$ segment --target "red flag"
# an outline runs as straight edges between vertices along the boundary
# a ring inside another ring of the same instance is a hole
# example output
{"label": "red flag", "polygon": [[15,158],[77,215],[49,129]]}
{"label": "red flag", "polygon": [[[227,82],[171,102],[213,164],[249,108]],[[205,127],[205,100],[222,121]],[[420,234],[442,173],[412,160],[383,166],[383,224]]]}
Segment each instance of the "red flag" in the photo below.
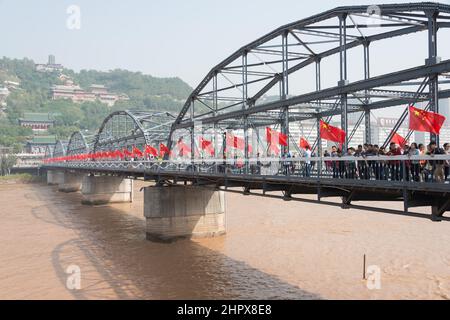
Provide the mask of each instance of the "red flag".
{"label": "red flag", "polygon": [[245,150],[245,139],[235,136],[234,137],[234,148],[240,149],[241,150]]}
{"label": "red flag", "polygon": [[163,157],[166,155],[164,154],[168,154],[170,155],[171,153],[168,147],[162,143],[160,143],[159,148],[160,152],[160,156]]}
{"label": "red flag", "polygon": [[269,151],[270,151],[275,155],[279,155],[280,151],[279,147],[275,144],[269,144]]}
{"label": "red flag", "polygon": [[177,144],[177,146],[179,150],[179,154],[180,156],[189,155],[191,154],[191,148],[187,145],[180,139]]}
{"label": "red flag", "polygon": [[114,152],[110,151],[106,151],[105,154],[105,158],[113,158],[115,157]]}
{"label": "red flag", "polygon": [[[241,150],[245,150],[245,139],[240,137],[234,136],[234,148]],[[252,147],[249,143],[248,148],[248,152],[251,153],[252,151]]]}
{"label": "red flag", "polygon": [[132,157],[133,155],[132,151],[131,153],[127,148],[124,148],[123,151],[124,155],[128,157]]}
{"label": "red flag", "polygon": [[142,157],[143,157],[143,154],[141,150],[135,146],[133,146],[132,151],[133,156]]}
{"label": "red flag", "polygon": [[[240,137],[235,136],[232,134],[227,133],[226,136],[226,146],[235,148],[241,150],[245,150],[245,139]],[[249,143],[248,148],[248,150],[251,154],[252,150],[252,147]]]}
{"label": "red flag", "polygon": [[442,126],[446,119],[443,115],[436,113],[427,111],[410,106],[409,109],[409,126],[410,130],[413,130],[433,133],[439,135]]}
{"label": "red flag", "polygon": [[346,138],[346,132],[341,129],[337,127],[332,126],[325,122],[321,120],[320,121],[320,135],[322,139],[336,142],[340,143],[344,143]]}
{"label": "red flag", "polygon": [[118,158],[123,159],[125,156],[123,152],[119,150],[115,150],[117,151],[114,151],[114,154],[116,158]]}
{"label": "red flag", "polygon": [[201,137],[199,139],[199,143],[201,147],[202,150],[206,150],[211,156],[214,156],[215,155],[215,151],[212,145],[212,142],[204,139],[205,138]]}
{"label": "red flag", "polygon": [[146,144],[145,150],[145,154],[150,155],[154,155],[152,156],[157,157],[158,155],[158,150],[155,148],[151,146],[147,145]]}
{"label": "red flag", "polygon": [[288,139],[287,135],[284,134],[276,131],[268,127],[266,127],[266,136],[267,142],[273,144],[277,144],[285,146],[289,145],[288,144]]}
{"label": "red flag", "polygon": [[311,147],[309,143],[305,138],[301,137],[300,139],[300,143],[299,144],[300,148],[304,149],[308,148],[311,149]]}
{"label": "red flag", "polygon": [[400,135],[396,133],[395,132],[391,140],[391,142],[392,142],[398,145],[403,148],[407,143],[407,140],[403,137]]}
{"label": "red flag", "polygon": [[234,148],[235,146],[235,140],[233,134],[227,133],[226,134],[226,146],[229,147],[230,147]]}

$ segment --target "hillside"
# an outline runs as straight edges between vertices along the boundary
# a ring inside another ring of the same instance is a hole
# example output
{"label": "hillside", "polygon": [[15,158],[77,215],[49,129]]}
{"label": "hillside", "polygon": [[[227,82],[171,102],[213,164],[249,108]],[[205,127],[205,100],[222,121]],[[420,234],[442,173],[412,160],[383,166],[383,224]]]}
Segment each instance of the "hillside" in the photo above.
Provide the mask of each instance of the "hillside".
{"label": "hillside", "polygon": [[[5,81],[20,82],[19,88],[11,91],[6,100],[7,106],[3,115],[0,114],[0,127],[3,133],[11,131],[11,137],[17,134],[17,130],[8,130],[10,128],[16,126],[20,117],[26,112],[50,112],[56,114],[56,127],[52,129],[51,133],[57,134],[59,138],[65,138],[75,129],[82,129],[93,131],[98,128],[102,120],[110,113],[115,110],[131,109],[148,110],[165,110],[177,113],[192,90],[189,86],[179,78],[158,78],[138,72],[133,72],[119,69],[106,72],[91,70],[83,70],[79,72],[64,68],[61,72],[37,72],[34,61],[30,59],[10,59],[5,57],[0,60],[0,88]],[[94,84],[104,85],[112,92],[128,95],[129,101],[118,101],[111,107],[98,101],[92,102],[75,103],[70,100],[50,100],[50,88],[54,85],[61,85],[65,83],[59,78],[61,74],[68,76],[74,83],[82,88],[87,88]],[[13,139],[4,137],[0,141],[0,145],[11,145]],[[22,135],[20,141],[24,141]]]}

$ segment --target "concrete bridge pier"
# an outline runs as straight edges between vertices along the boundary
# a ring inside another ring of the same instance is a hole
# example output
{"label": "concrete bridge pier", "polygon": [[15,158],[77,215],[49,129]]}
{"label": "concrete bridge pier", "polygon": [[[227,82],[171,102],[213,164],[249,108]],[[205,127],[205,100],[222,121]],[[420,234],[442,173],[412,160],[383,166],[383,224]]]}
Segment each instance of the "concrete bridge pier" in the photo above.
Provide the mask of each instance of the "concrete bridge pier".
{"label": "concrete bridge pier", "polygon": [[82,194],[82,203],[89,205],[97,205],[110,203],[131,202],[133,201],[133,180],[121,177],[113,176],[98,176],[91,175],[83,177],[81,190]]}
{"label": "concrete bridge pier", "polygon": [[47,184],[50,185],[58,185],[63,183],[64,181],[64,171],[58,170],[48,170],[47,173]]}
{"label": "concrete bridge pier", "polygon": [[62,177],[59,178],[60,182],[58,186],[58,191],[63,192],[76,192],[81,190],[83,178],[83,174],[66,171],[65,173],[64,171]]}
{"label": "concrete bridge pier", "polygon": [[148,240],[168,242],[182,238],[191,238],[212,237],[222,235],[226,233],[225,205],[225,196],[223,191],[217,191],[195,186],[172,186],[166,187],[154,186],[144,188],[144,215],[146,219],[146,234]]}
{"label": "concrete bridge pier", "polygon": [[47,184],[49,185],[53,185],[54,183],[55,175],[55,171],[53,170],[47,170],[46,172]]}

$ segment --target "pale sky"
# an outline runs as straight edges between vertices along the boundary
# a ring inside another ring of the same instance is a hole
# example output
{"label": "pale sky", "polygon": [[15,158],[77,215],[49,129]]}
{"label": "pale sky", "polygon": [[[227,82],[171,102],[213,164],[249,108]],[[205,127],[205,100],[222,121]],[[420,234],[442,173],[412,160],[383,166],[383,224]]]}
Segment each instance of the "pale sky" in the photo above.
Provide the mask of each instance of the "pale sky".
{"label": "pale sky", "polygon": [[[178,76],[194,87],[212,67],[242,46],[280,26],[341,5],[373,4],[369,1],[344,1],[252,0],[248,1],[236,0],[219,1],[195,0],[48,0],[32,1],[28,0],[0,0],[0,24],[2,32],[1,51],[0,55],[15,58],[29,57],[38,62],[46,62],[48,54],[54,54],[58,63],[75,70],[86,69],[106,70],[119,68],[142,72],[156,76]],[[68,30],[66,23],[69,15],[66,11],[70,5],[77,5],[81,11],[81,28],[77,30]],[[409,1],[391,1],[385,0],[384,3],[405,2]],[[450,0],[446,0],[441,3],[450,3]],[[414,48],[408,52],[414,54]]]}

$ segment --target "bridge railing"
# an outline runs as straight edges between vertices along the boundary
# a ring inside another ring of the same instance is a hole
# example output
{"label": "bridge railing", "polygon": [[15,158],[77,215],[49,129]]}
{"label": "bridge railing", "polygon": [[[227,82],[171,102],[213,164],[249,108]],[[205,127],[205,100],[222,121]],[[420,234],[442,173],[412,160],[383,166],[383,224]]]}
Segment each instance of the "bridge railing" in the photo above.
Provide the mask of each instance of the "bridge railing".
{"label": "bridge railing", "polygon": [[357,157],[353,156],[333,157],[314,157],[282,158],[276,157],[241,159],[213,159],[143,160],[135,159],[131,161],[71,161],[51,164],[50,166],[71,169],[95,170],[99,169],[113,172],[127,170],[152,173],[170,172],[181,173],[195,173],[222,175],[249,175],[299,177],[307,179],[340,179],[363,180],[397,181],[407,183],[446,183],[450,177],[450,155],[403,156],[379,156]]}

